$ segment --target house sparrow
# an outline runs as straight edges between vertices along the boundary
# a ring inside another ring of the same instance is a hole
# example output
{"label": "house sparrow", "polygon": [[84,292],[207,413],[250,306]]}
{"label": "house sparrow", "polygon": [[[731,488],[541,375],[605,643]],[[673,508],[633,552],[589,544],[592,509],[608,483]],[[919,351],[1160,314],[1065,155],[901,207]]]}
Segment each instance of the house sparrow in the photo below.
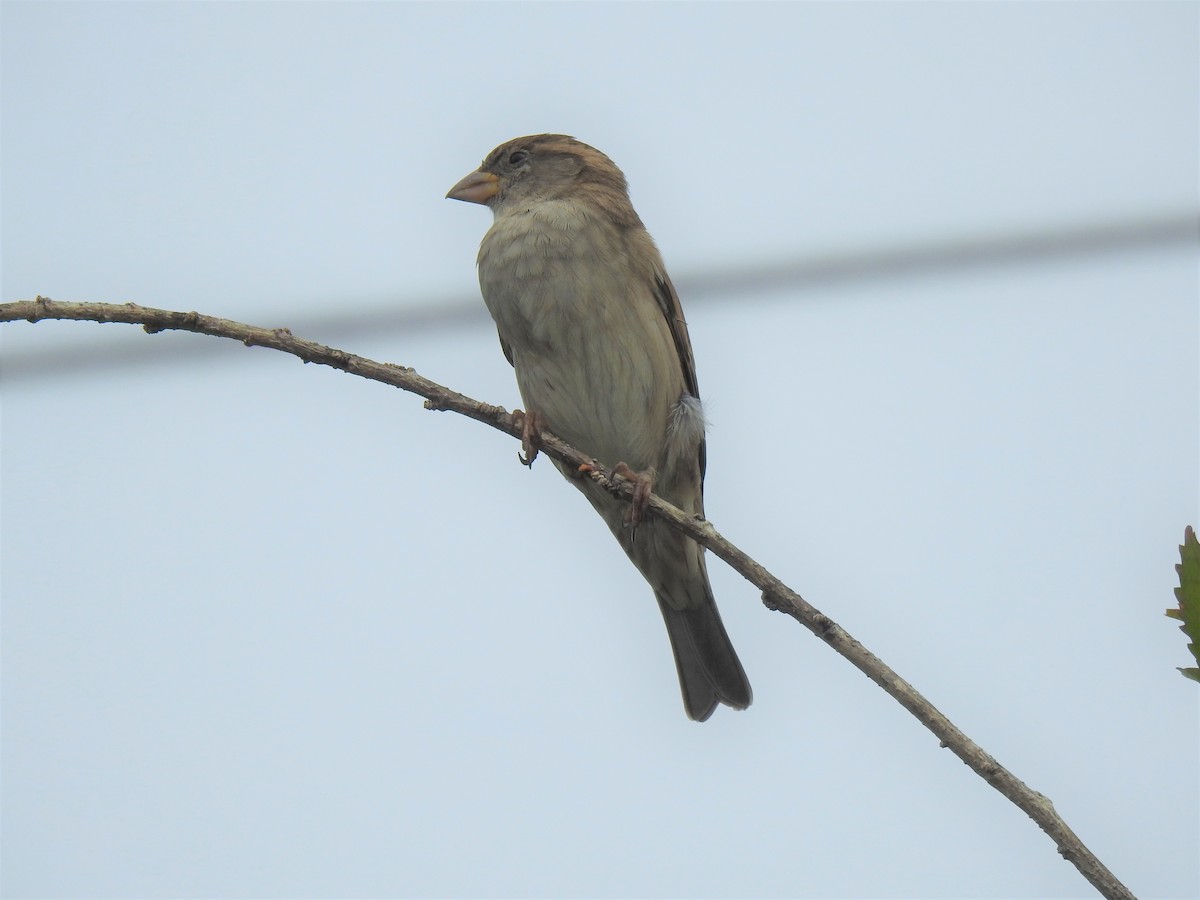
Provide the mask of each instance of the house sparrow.
{"label": "house sparrow", "polygon": [[[652,480],[654,492],[690,515],[703,516],[704,424],[690,340],[680,304],[657,249],[630,202],[625,176],[605,154],[567,135],[545,134],[516,138],[494,149],[477,169],[455,184],[446,197],[489,206],[495,218],[481,245],[477,260],[482,296],[496,324],[503,352],[513,366],[525,405],[525,460],[531,463],[540,427],[636,481],[643,506]],[[584,477],[570,479],[583,491],[654,591],[671,641],[687,715],[704,722],[720,702],[740,710],[752,703],[751,687],[721,621],[709,584],[703,548],[657,519],[641,522],[638,502],[631,508]]]}

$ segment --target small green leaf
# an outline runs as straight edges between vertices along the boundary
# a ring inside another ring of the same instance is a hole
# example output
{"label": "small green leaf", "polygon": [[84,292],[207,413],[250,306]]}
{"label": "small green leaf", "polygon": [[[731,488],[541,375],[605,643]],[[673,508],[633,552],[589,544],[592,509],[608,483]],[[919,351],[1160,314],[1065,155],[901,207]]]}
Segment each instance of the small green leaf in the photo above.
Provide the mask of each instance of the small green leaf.
{"label": "small green leaf", "polygon": [[[1175,566],[1181,585],[1173,591],[1179,604],[1178,609],[1166,609],[1166,615],[1182,622],[1180,628],[1190,640],[1188,648],[1196,660],[1200,663],[1200,544],[1192,527],[1185,527],[1185,542],[1179,547],[1181,563]],[[1182,675],[1200,683],[1200,669],[1179,668]]]}

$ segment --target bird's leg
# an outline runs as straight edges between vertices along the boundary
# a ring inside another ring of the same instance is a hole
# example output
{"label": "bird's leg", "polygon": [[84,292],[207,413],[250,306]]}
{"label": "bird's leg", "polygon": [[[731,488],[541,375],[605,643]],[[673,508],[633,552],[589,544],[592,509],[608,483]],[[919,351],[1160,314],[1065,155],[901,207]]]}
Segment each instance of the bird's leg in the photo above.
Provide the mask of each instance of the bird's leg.
{"label": "bird's leg", "polygon": [[618,462],[613,470],[614,474],[618,475],[633,482],[633,494],[630,506],[625,515],[623,524],[627,527],[636,527],[644,519],[644,512],[652,492],[653,480],[651,471],[641,472],[635,472],[624,462]]}
{"label": "bird's leg", "polygon": [[518,458],[522,465],[530,468],[539,451],[540,432],[544,424],[542,416],[534,410],[526,411],[514,410],[512,414],[514,424],[520,424],[521,429],[522,451],[518,453]]}

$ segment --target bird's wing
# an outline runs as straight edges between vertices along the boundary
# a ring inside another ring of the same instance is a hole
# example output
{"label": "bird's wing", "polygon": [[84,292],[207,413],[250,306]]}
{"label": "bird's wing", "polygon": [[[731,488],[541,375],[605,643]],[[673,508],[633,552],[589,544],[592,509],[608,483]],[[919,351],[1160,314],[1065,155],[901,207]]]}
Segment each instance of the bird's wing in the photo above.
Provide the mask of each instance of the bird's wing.
{"label": "bird's wing", "polygon": [[[700,399],[694,357],[687,326],[676,290],[665,272],[658,272],[655,276],[655,299],[664,315],[678,355],[683,374],[685,387],[693,397]],[[706,444],[702,438],[698,449],[701,483],[703,483],[706,465]]]}

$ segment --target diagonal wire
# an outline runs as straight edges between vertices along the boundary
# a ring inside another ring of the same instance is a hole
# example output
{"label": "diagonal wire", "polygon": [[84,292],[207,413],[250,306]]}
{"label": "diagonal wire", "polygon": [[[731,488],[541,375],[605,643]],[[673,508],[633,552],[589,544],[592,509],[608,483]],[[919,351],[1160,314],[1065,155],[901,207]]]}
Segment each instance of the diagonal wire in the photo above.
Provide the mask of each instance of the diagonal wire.
{"label": "diagonal wire", "polygon": [[[1018,266],[1188,246],[1200,249],[1200,214],[1188,211],[1082,225],[998,233],[970,238],[885,245],[860,251],[817,255],[796,254],[757,263],[683,274],[675,282],[689,309],[733,295],[744,301],[747,296],[791,290],[797,293],[834,285],[885,279],[939,276],[977,269]],[[338,302],[338,312],[295,319],[290,326],[294,332],[332,341],[391,332],[439,331],[484,325],[488,318],[478,297],[452,296],[419,305],[391,301],[348,313],[346,302]],[[4,381],[128,370],[185,359],[227,359],[220,346],[200,341],[181,344],[145,341],[135,347],[99,340],[92,345],[61,350],[9,353],[3,359]]]}

